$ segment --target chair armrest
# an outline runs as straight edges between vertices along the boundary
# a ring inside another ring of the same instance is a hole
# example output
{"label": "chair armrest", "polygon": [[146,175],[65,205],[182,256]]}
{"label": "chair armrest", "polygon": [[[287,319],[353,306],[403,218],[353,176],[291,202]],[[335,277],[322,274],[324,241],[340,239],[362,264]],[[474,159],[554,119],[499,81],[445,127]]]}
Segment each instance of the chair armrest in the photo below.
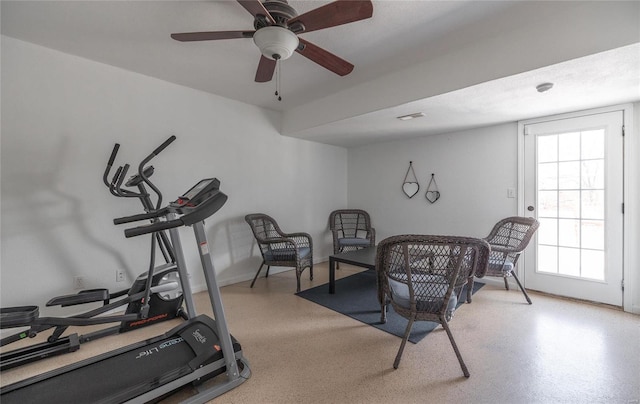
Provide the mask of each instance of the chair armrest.
{"label": "chair armrest", "polygon": [[311,237],[305,233],[293,233],[286,237],[274,237],[262,240],[260,250],[265,262],[288,262],[295,261],[299,267],[303,263],[308,259],[312,261],[312,252],[313,250]]}
{"label": "chair armrest", "polygon": [[269,251],[290,250],[297,250],[299,246],[293,239],[289,238],[281,237],[273,238],[264,239],[260,241],[262,253],[264,254],[264,248],[268,248]]}
{"label": "chair armrest", "polygon": [[309,233],[299,232],[297,233],[291,233],[285,234],[286,237],[290,239],[298,246],[307,247],[311,247],[312,245],[312,239]]}
{"label": "chair armrest", "polygon": [[287,237],[273,237],[259,240],[260,245],[261,244],[268,244],[287,243],[293,243],[295,244],[294,240],[291,239]]}
{"label": "chair armrest", "polygon": [[519,254],[523,251],[522,250],[512,247],[503,246],[497,245],[492,245],[490,244],[491,251],[494,252],[504,253],[511,254]]}

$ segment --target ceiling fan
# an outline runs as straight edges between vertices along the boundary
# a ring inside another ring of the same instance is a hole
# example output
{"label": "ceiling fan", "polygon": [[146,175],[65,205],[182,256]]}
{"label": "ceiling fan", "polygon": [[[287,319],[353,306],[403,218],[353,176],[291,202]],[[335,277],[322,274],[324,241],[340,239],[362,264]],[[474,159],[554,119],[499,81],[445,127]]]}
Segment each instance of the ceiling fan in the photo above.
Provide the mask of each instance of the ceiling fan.
{"label": "ceiling fan", "polygon": [[308,41],[298,37],[302,33],[314,31],[370,18],[373,13],[373,6],[370,0],[338,0],[300,15],[288,4],[287,0],[237,0],[248,12],[254,16],[254,30],[248,31],[223,31],[178,33],[170,34],[173,39],[184,42],[244,38],[252,38],[262,53],[258,66],[255,78],[255,82],[267,82],[272,80],[276,67],[277,61],[289,58],[295,51],[327,69],[341,76],[345,76],[353,70],[354,66],[350,63]]}

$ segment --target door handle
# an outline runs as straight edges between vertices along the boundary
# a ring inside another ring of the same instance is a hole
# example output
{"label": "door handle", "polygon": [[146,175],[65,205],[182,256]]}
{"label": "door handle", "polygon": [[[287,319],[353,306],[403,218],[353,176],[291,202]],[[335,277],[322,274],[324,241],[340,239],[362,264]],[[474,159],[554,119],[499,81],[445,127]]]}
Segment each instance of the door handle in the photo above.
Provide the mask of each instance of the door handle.
{"label": "door handle", "polygon": [[530,205],[530,206],[527,207],[527,210],[531,212],[532,211],[534,211],[534,207]]}

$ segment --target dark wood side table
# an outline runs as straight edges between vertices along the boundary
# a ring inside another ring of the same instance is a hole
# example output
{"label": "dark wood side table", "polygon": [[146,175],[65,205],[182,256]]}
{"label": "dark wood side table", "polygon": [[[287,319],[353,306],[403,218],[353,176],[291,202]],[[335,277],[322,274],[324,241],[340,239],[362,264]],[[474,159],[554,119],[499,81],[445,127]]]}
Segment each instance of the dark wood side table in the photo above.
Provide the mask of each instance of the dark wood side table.
{"label": "dark wood side table", "polygon": [[337,254],[329,256],[329,294],[335,294],[335,271],[336,263],[344,263],[369,269],[375,269],[376,251],[376,246]]}

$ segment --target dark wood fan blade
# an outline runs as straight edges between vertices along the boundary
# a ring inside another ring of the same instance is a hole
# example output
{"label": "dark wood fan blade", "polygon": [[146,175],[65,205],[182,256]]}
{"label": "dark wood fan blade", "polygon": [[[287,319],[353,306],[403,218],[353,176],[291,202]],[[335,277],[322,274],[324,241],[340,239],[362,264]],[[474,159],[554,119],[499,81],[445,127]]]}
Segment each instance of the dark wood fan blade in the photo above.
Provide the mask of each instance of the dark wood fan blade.
{"label": "dark wood fan blade", "polygon": [[276,66],[276,61],[266,57],[262,55],[258,66],[255,78],[255,82],[268,82],[272,80]]}
{"label": "dark wood fan blade", "polygon": [[289,27],[298,21],[304,25],[304,32],[308,32],[349,23],[365,19],[372,17],[373,11],[372,1],[338,0],[305,13],[288,21]]}
{"label": "dark wood fan blade", "polygon": [[263,4],[260,0],[237,0],[245,9],[255,17],[261,15],[265,17],[270,24],[275,24],[275,21],[268,11],[265,8]]}
{"label": "dark wood fan blade", "polygon": [[350,63],[327,51],[299,37],[300,44],[303,44],[303,49],[298,48],[296,51],[314,62],[339,75],[344,76],[348,74],[353,70],[354,66]]}
{"label": "dark wood fan blade", "polygon": [[223,39],[246,38],[252,38],[255,31],[217,31],[213,32],[199,32],[181,33],[177,33],[171,34],[171,38],[175,40],[184,42],[193,41],[219,40]]}

